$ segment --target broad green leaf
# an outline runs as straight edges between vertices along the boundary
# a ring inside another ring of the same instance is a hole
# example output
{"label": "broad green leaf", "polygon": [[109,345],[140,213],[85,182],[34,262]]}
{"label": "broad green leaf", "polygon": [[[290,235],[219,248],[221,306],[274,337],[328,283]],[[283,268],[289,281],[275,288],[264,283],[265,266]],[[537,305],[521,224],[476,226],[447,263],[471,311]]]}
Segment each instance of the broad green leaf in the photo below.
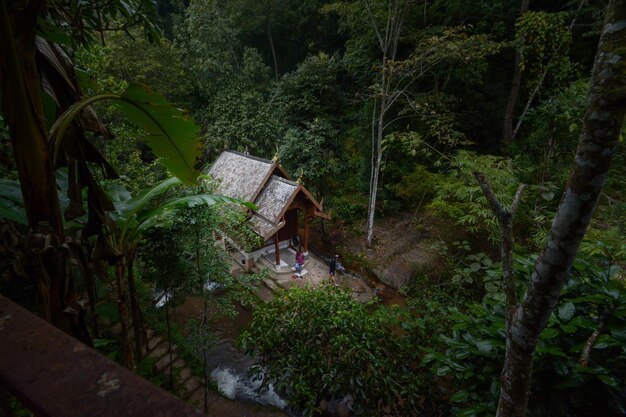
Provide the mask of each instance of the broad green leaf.
{"label": "broad green leaf", "polygon": [[4,179],[0,179],[0,218],[2,218],[14,221],[20,224],[27,225],[28,223],[26,212],[23,206],[23,198],[19,181]]}
{"label": "broad green leaf", "polygon": [[23,198],[20,185],[18,181],[6,179],[0,179],[0,197],[11,201],[20,205],[23,205]]}
{"label": "broad green leaf", "polygon": [[567,324],[565,324],[560,326],[563,331],[570,334],[576,332],[577,328],[575,325]]}
{"label": "broad green leaf", "polygon": [[560,357],[567,358],[567,355],[560,349],[556,347],[547,346],[543,346],[539,345],[536,349],[536,352],[540,354],[547,354]]}
{"label": "broad green leaf", "polygon": [[123,209],[124,213],[130,215],[140,212],[152,199],[162,194],[174,185],[180,184],[181,182],[178,178],[172,177],[158,183],[154,187],[142,190],[134,197],[133,197],[126,202]]}
{"label": "broad green leaf", "polygon": [[611,376],[602,374],[598,374],[597,376],[603,383],[612,387],[616,387],[620,384],[619,383],[616,379]]}
{"label": "broad green leaf", "polygon": [[125,206],[126,202],[132,198],[132,196],[128,190],[122,185],[117,183],[108,183],[103,186],[103,188],[114,204],[117,210],[121,210]]}
{"label": "broad green leaf", "polygon": [[228,197],[217,195],[203,194],[179,198],[168,202],[154,209],[141,214],[139,217],[139,230],[145,230],[156,225],[158,221],[158,217],[166,211],[178,208],[189,207],[193,207],[201,205],[205,205],[209,206],[219,203],[231,203],[244,205],[253,209],[257,207],[253,204],[244,202],[240,200]]}
{"label": "broad green leaf", "polygon": [[542,332],[541,337],[543,339],[549,339],[555,337],[559,334],[559,331],[557,329],[553,328],[547,328]]}
{"label": "broad green leaf", "polygon": [[478,341],[476,345],[478,349],[482,352],[487,352],[491,351],[493,347],[491,343],[488,341]]}
{"label": "broad green leaf", "polygon": [[450,367],[446,366],[441,366],[443,367],[436,368],[435,371],[435,375],[439,376],[443,376],[450,372],[451,371]]}
{"label": "broad green leaf", "polygon": [[186,184],[192,185],[199,174],[194,167],[196,159],[200,156],[200,142],[198,136],[199,128],[190,117],[167,101],[163,96],[137,84],[132,84],[123,95],[111,94],[102,94],[86,98],[75,103],[66,110],[57,120],[50,131],[49,142],[53,151],[51,155],[53,159],[60,154],[65,133],[74,119],[80,115],[84,109],[96,102],[108,100],[113,102],[131,122],[135,123],[148,134],[142,139],[152,150],[166,168],[176,177]]}
{"label": "broad green leaf", "polygon": [[172,174],[187,184],[192,184],[199,173],[194,168],[196,160],[200,155],[200,143],[198,137],[199,128],[190,117],[175,107],[161,95],[137,84],[132,84],[122,96],[122,100],[116,100],[115,105],[122,110],[123,114],[147,132],[147,134],[143,139],[146,143],[152,149],[159,160]]}
{"label": "broad green leaf", "polygon": [[26,213],[23,207],[18,206],[4,199],[0,199],[0,218],[2,218],[14,221],[20,224],[27,225],[28,223]]}
{"label": "broad green leaf", "polygon": [[622,329],[612,329],[610,330],[610,334],[615,338],[620,340],[626,342],[626,328]]}
{"label": "broad green leaf", "polygon": [[462,390],[457,392],[451,397],[451,400],[454,402],[462,402],[468,399],[469,397],[469,393],[466,391]]}
{"label": "broad green leaf", "polygon": [[587,302],[592,302],[601,303],[605,301],[606,297],[602,294],[591,294],[593,295],[589,295],[570,299],[570,301],[574,303]]}
{"label": "broad green leaf", "polygon": [[569,321],[573,316],[576,310],[575,306],[572,302],[567,302],[559,308],[559,313],[558,311],[559,317],[560,319],[565,322]]}
{"label": "broad green leaf", "polygon": [[486,406],[482,404],[478,404],[461,410],[456,414],[459,417],[471,417],[479,415],[481,412],[485,411],[486,407]]}
{"label": "broad green leaf", "polygon": [[608,335],[601,335],[593,346],[594,349],[603,349],[612,346],[620,346],[620,345],[619,341]]}

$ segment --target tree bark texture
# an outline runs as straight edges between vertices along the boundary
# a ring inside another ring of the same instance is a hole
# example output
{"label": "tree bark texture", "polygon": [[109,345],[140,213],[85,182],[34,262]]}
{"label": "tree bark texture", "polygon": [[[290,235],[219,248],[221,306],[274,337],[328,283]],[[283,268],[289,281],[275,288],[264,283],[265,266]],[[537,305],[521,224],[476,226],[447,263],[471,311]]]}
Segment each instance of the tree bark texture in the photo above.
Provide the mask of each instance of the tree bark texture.
{"label": "tree bark texture", "polygon": [[532,356],[540,336],[555,306],[581,242],[588,228],[602,190],[624,120],[626,102],[626,0],[611,0],[607,8],[604,26],[594,64],[591,85],[583,127],[573,167],[567,185],[553,221],[549,238],[533,270],[525,298],[513,317],[511,336],[507,341],[506,354],[502,377],[502,387],[497,413],[498,417],[525,416],[532,372]]}
{"label": "tree bark texture", "polygon": [[384,123],[385,109],[387,102],[387,89],[388,81],[384,73],[385,69],[383,69],[382,84],[383,92],[381,96],[380,109],[378,115],[377,126],[372,137],[372,169],[370,189],[370,195],[368,209],[368,214],[366,232],[366,242],[368,247],[372,246],[373,242],[374,224],[378,185],[380,173],[380,166],[382,159],[382,142],[384,135]]}

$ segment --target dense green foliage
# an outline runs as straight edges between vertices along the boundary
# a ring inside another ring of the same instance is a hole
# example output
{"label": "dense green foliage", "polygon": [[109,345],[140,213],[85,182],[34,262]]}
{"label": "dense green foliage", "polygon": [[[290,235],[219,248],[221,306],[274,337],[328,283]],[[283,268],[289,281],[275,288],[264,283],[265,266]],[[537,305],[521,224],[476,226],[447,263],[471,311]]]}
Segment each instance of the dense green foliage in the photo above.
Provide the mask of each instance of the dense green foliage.
{"label": "dense green foliage", "polygon": [[420,370],[421,364],[419,352],[412,343],[421,336],[419,325],[404,310],[380,308],[372,310],[372,306],[355,303],[348,292],[328,284],[317,289],[294,289],[277,295],[272,302],[259,307],[249,329],[239,339],[244,350],[261,358],[261,365],[256,367],[257,376],[266,383],[270,382],[287,395],[290,403],[306,410],[309,415],[313,414],[320,401],[341,398],[348,394],[353,395],[355,412],[362,416],[378,415],[384,411],[406,415],[422,411],[433,399],[433,393]]}
{"label": "dense green foliage", "polygon": [[[522,296],[537,251],[542,247],[567,179],[585,111],[590,75],[605,1],[577,2],[568,1],[536,2],[520,17],[518,1],[269,0],[202,0],[152,1],[54,2],[38,19],[37,33],[68,51],[66,78],[78,81],[69,100],[48,87],[52,78],[43,76],[41,100],[49,144],[67,237],[83,247],[77,289],[95,292],[111,284],[115,264],[134,280],[176,292],[175,303],[190,294],[201,294],[213,312],[232,313],[232,301],[251,302],[253,276],[230,277],[226,254],[212,244],[212,232],[224,227],[241,248],[253,251],[265,242],[245,225],[245,211],[206,208],[221,199],[169,188],[181,179],[189,184],[225,148],[277,160],[332,210],[334,220],[324,226],[333,240],[346,250],[345,262],[369,273],[388,260],[383,241],[373,252],[361,249],[376,156],[376,134],[380,128],[380,180],[374,214],[391,219],[412,216],[410,226],[434,254],[433,269],[415,271],[403,291],[407,310],[355,304],[345,292],[327,285],[320,290],[300,289],[282,293],[256,311],[254,321],[241,340],[244,349],[261,357],[263,367],[256,370],[266,384],[273,383],[293,406],[314,414],[322,401],[339,400],[350,393],[358,415],[451,413],[465,416],[494,414],[505,342],[499,224],[473,174],[478,170],[487,175],[499,201],[508,207],[520,182],[528,184],[514,222],[516,276]],[[624,250],[626,223],[625,129],[594,220],[558,305],[538,346],[529,408],[532,415],[583,416],[596,413],[624,415],[626,368]],[[33,299],[37,282],[25,280],[18,241],[28,222],[19,186],[6,109],[0,117],[0,226],[4,237],[1,290]],[[514,115],[515,137],[511,145],[502,141],[501,127],[518,51],[521,80]],[[393,47],[380,44],[390,15],[401,22]],[[89,103],[114,136],[87,123],[82,110]],[[213,297],[202,289],[208,279],[223,286],[225,297]],[[207,348],[204,322],[192,329],[201,350]],[[93,277],[86,265],[108,260]]]}
{"label": "dense green foliage", "polygon": [[[624,305],[626,290],[620,280],[621,269],[604,255],[586,256],[577,263],[565,288],[556,310],[543,333],[536,353],[529,415],[587,415],[597,413],[605,415],[618,415],[624,412],[624,394],[621,390],[626,356],[625,344],[626,312]],[[452,321],[451,334],[441,334],[439,342],[444,349],[428,347],[423,361],[432,365],[433,375],[444,378],[451,377],[454,382],[451,399],[460,415],[493,415],[499,387],[498,377],[504,355],[504,305],[496,292],[487,295],[481,304],[469,304],[461,310],[455,307],[447,309],[448,318]],[[528,275],[535,258],[519,257],[517,271],[521,277]],[[591,335],[597,331],[597,337],[585,354],[585,347]],[[624,249],[611,248],[613,256]],[[598,246],[607,247],[605,243],[597,242]]]}

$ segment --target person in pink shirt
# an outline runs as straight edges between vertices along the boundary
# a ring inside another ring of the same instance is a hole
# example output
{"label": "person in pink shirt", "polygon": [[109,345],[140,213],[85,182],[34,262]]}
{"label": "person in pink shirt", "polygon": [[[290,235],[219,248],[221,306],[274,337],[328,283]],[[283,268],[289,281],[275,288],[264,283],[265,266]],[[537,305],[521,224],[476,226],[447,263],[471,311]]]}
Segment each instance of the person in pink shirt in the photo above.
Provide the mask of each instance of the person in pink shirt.
{"label": "person in pink shirt", "polygon": [[296,273],[299,277],[301,272],[302,272],[304,266],[305,258],[304,254],[300,251],[298,251],[295,256],[295,262],[294,266]]}

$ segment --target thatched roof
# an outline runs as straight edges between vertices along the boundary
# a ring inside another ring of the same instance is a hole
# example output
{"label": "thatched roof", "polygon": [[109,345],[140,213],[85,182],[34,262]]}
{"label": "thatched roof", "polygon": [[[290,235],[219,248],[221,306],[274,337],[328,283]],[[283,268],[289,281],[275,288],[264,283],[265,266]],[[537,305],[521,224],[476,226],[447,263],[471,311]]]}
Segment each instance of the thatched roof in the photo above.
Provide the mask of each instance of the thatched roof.
{"label": "thatched roof", "polygon": [[273,175],[272,175],[259,195],[254,202],[258,209],[256,213],[275,224],[279,222],[286,209],[293,200],[299,190],[299,184],[293,181]]}
{"label": "thatched roof", "polygon": [[246,201],[253,202],[259,192],[274,169],[275,165],[273,161],[258,158],[231,151],[225,151],[218,158],[211,167],[208,174],[219,180],[219,184],[216,190],[217,194],[240,199]]}
{"label": "thatched roof", "polygon": [[254,203],[257,207],[256,211],[251,214],[250,225],[254,231],[265,239],[269,238],[284,226],[283,216],[300,191],[304,194],[305,199],[309,201],[321,212],[321,206],[302,185],[290,179],[285,170],[276,162],[232,151],[224,151],[209,169],[209,174],[219,182],[215,193]]}

